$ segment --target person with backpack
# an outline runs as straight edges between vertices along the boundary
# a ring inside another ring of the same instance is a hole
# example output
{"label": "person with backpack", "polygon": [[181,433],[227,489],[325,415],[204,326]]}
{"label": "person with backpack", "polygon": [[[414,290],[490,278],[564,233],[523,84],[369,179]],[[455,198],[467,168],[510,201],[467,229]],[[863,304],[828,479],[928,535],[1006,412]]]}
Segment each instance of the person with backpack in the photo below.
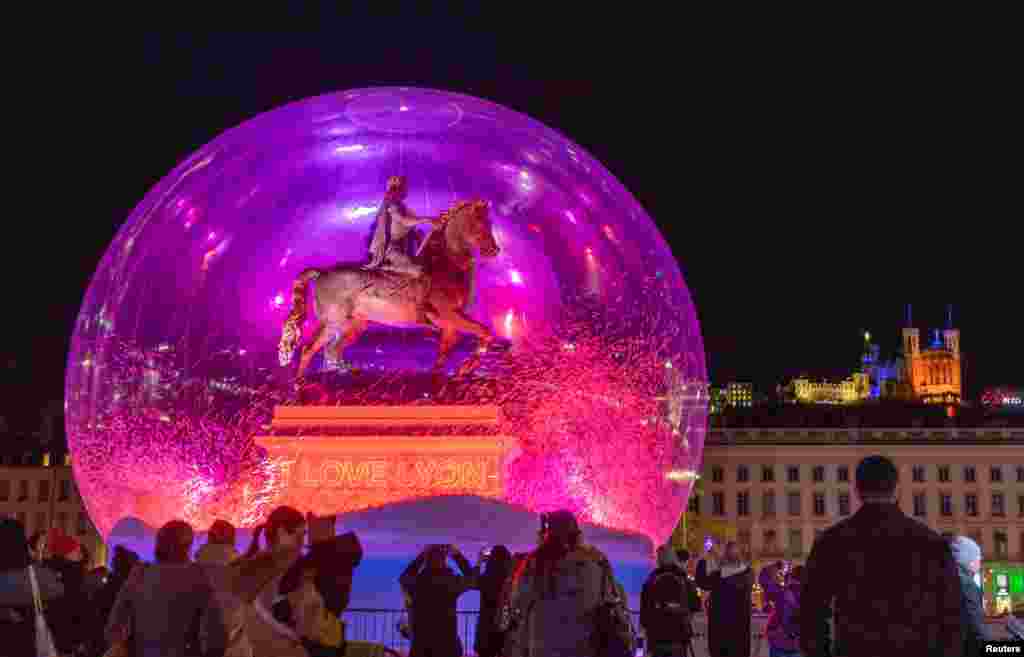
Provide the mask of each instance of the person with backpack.
{"label": "person with backpack", "polygon": [[652,657],[685,657],[688,647],[691,654],[693,632],[690,614],[690,585],[685,571],[678,562],[676,554],[671,546],[663,546],[657,550],[657,567],[649,576],[642,587],[640,621],[645,632]]}
{"label": "person with backpack", "polygon": [[763,571],[761,579],[762,586],[769,586],[765,590],[770,592],[774,605],[766,629],[766,637],[769,643],[770,657],[800,657],[800,607],[801,580],[804,570],[803,566],[797,566],[787,573],[784,586],[780,586],[774,581],[770,581]]}

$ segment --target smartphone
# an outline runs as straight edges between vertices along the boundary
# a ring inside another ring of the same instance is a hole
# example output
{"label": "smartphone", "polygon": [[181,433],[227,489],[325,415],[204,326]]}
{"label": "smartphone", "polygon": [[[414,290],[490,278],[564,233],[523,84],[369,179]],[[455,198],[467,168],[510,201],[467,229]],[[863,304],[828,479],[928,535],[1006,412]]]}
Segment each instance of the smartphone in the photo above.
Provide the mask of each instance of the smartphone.
{"label": "smartphone", "polygon": [[493,548],[488,548],[482,551],[482,557],[486,559],[491,557],[492,552]]}

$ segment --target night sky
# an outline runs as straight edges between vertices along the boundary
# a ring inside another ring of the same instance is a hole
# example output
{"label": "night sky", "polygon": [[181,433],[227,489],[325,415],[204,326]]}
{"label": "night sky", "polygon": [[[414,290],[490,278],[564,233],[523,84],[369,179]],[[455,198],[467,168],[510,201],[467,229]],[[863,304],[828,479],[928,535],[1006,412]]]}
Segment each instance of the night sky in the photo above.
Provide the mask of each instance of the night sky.
{"label": "night sky", "polygon": [[[63,395],[63,372],[70,331],[90,276],[118,227],[150,188],[188,154],[232,126],[284,103],[332,91],[378,85],[426,86],[472,94],[507,106],[548,124],[591,152],[630,189],[657,222],[672,248],[696,303],[713,383],[745,379],[766,390],[795,375],[844,376],[857,364],[865,328],[880,340],[884,354],[896,349],[908,301],[919,328],[942,327],[947,303],[953,303],[966,357],[967,394],[974,398],[986,385],[1023,384],[1019,184],[1006,136],[1011,124],[1010,86],[993,71],[932,60],[845,57],[835,61],[793,52],[717,50],[715,56],[620,58],[616,73],[606,73],[607,43],[578,41],[571,61],[524,55],[515,38],[479,32],[445,36],[443,25],[415,24],[301,36],[132,37],[61,44],[45,74],[26,73],[25,110],[43,122],[46,157],[25,168],[37,209],[5,218],[19,224],[10,253],[11,301],[19,305],[0,356],[7,391],[0,412],[16,426],[37,427],[40,407]],[[40,203],[64,206],[42,211]]]}

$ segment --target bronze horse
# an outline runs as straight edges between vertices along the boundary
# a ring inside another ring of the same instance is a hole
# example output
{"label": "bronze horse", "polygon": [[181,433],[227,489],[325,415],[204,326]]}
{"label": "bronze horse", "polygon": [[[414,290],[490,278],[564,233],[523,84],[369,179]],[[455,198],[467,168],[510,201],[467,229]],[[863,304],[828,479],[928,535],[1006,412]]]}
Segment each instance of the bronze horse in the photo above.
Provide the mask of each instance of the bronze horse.
{"label": "bronze horse", "polygon": [[499,252],[488,214],[488,204],[483,201],[461,201],[441,215],[442,226],[432,232],[421,252],[425,272],[418,277],[382,270],[364,270],[361,265],[341,265],[331,269],[305,269],[293,282],[291,310],[284,324],[279,347],[279,362],[284,367],[291,362],[305,322],[307,288],[310,280],[316,280],[314,310],[319,323],[312,340],[302,346],[297,378],[302,379],[312,359],[329,342],[331,332],[345,330],[337,346],[338,356],[365,331],[369,322],[406,326],[430,326],[417,321],[418,307],[426,307],[426,316],[441,332],[440,348],[434,367],[435,372],[440,370],[457,340],[459,330],[475,334],[479,339],[482,352],[496,339],[487,327],[469,316],[465,310],[470,294],[476,249],[485,257],[495,257]]}

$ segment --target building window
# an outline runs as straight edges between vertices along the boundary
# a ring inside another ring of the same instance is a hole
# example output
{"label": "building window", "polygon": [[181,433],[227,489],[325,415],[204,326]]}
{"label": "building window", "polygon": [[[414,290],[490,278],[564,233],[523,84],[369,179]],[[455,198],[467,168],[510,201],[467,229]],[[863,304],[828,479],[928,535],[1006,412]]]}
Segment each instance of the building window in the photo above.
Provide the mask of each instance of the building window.
{"label": "building window", "polygon": [[846,516],[850,515],[850,495],[847,493],[840,493],[838,496],[838,510],[840,516]]}
{"label": "building window", "polygon": [[763,552],[767,554],[778,554],[777,534],[775,530],[765,530],[763,534]]}
{"label": "building window", "polygon": [[15,516],[18,521],[23,527],[26,526],[26,518],[27,514],[23,511],[18,511]]}
{"label": "building window", "polygon": [[953,515],[952,495],[948,493],[942,493],[940,496],[940,513],[942,516],[949,517]]}
{"label": "building window", "polygon": [[837,466],[837,482],[849,482],[849,466],[843,465]]}
{"label": "building window", "polygon": [[740,492],[737,496],[737,516],[749,516],[749,492]]}
{"label": "building window", "polygon": [[764,465],[762,467],[762,475],[761,479],[763,483],[770,483],[775,481],[774,474],[774,466]]}
{"label": "building window", "polygon": [[820,539],[824,532],[824,530],[820,528],[815,528],[814,531],[814,542],[817,543],[819,539]]}
{"label": "building window", "polygon": [[795,483],[799,482],[799,466],[787,466],[787,481],[790,483]]}
{"label": "building window", "polygon": [[737,534],[737,541],[741,547],[741,551],[747,552],[750,548],[751,542],[751,531],[748,529],[740,529]]}
{"label": "building window", "polygon": [[814,482],[819,483],[824,482],[824,478],[825,470],[824,466],[814,466],[812,473],[812,477]]}
{"label": "building window", "polygon": [[740,465],[737,469],[737,482],[749,482],[749,467],[745,465]]}
{"label": "building window", "polygon": [[82,535],[88,533],[89,529],[89,522],[88,517],[85,512],[78,513],[77,530],[77,534]]}
{"label": "building window", "polygon": [[700,495],[694,495],[689,498],[688,504],[688,510],[696,515],[700,514]]}
{"label": "building window", "polygon": [[58,501],[69,501],[71,494],[71,484],[70,480],[64,479],[60,481],[60,491]]}
{"label": "building window", "polygon": [[1006,560],[1008,557],[1008,536],[1005,529],[996,529],[993,534],[994,540],[994,556],[996,560]]}
{"label": "building window", "polygon": [[965,495],[965,513],[969,516],[978,516],[977,501],[977,494],[970,493]]}
{"label": "building window", "polygon": [[[1024,516],[1024,495],[1018,495],[1018,515]],[[1024,548],[1024,546],[1021,547]]]}
{"label": "building window", "polygon": [[938,467],[938,477],[939,481],[943,483],[947,483],[951,481],[950,472],[950,466],[944,465]]}
{"label": "building window", "polygon": [[47,514],[44,512],[37,512],[35,518],[35,531],[46,531],[49,529],[47,525]]}
{"label": "building window", "polygon": [[48,502],[50,498],[50,481],[46,480],[39,481],[39,496],[38,498],[39,502]]}
{"label": "building window", "polygon": [[17,501],[20,502],[26,502],[29,498],[29,482],[25,480],[19,481],[19,495]]}
{"label": "building window", "polygon": [[799,516],[801,513],[801,494],[798,492],[792,492],[788,494],[788,513],[792,516]]}
{"label": "building window", "polygon": [[813,499],[814,511],[814,515],[819,516],[824,516],[826,511],[825,497],[825,493],[816,492]]}
{"label": "building window", "polygon": [[1001,466],[992,466],[990,469],[990,481],[993,483],[1002,483],[1002,470]]}
{"label": "building window", "polygon": [[992,501],[992,510],[991,512],[993,516],[1005,516],[1005,506],[1004,493],[992,493],[991,503]]}
{"label": "building window", "polygon": [[724,478],[724,473],[723,469],[719,466],[712,466],[712,483],[722,483]]}
{"label": "building window", "polygon": [[68,514],[65,512],[59,512],[57,515],[57,527],[61,530],[67,533],[68,529]]}
{"label": "building window", "polygon": [[[775,516],[776,512],[776,502],[775,493],[770,491],[763,494],[763,512],[765,516]],[[1023,495],[1021,499],[1024,499]]]}
{"label": "building window", "polygon": [[920,483],[925,482],[925,466],[914,466],[912,470],[912,478],[913,482]]}
{"label": "building window", "polygon": [[723,516],[725,512],[724,511],[724,494],[720,492],[714,492],[713,495],[713,505],[712,514],[716,516]]}
{"label": "building window", "polygon": [[799,556],[803,554],[802,529],[789,529],[789,552],[791,556]]}
{"label": "building window", "polygon": [[1024,466],[1016,466],[1016,478],[1018,483],[1024,483]]}
{"label": "building window", "polygon": [[925,493],[915,493],[913,497],[913,515],[916,517],[926,517],[926,498]]}
{"label": "building window", "polygon": [[11,493],[11,482],[5,479],[0,481],[0,502],[5,502],[9,501]]}
{"label": "building window", "polygon": [[964,481],[970,483],[976,481],[976,470],[974,466],[965,466],[963,472]]}

